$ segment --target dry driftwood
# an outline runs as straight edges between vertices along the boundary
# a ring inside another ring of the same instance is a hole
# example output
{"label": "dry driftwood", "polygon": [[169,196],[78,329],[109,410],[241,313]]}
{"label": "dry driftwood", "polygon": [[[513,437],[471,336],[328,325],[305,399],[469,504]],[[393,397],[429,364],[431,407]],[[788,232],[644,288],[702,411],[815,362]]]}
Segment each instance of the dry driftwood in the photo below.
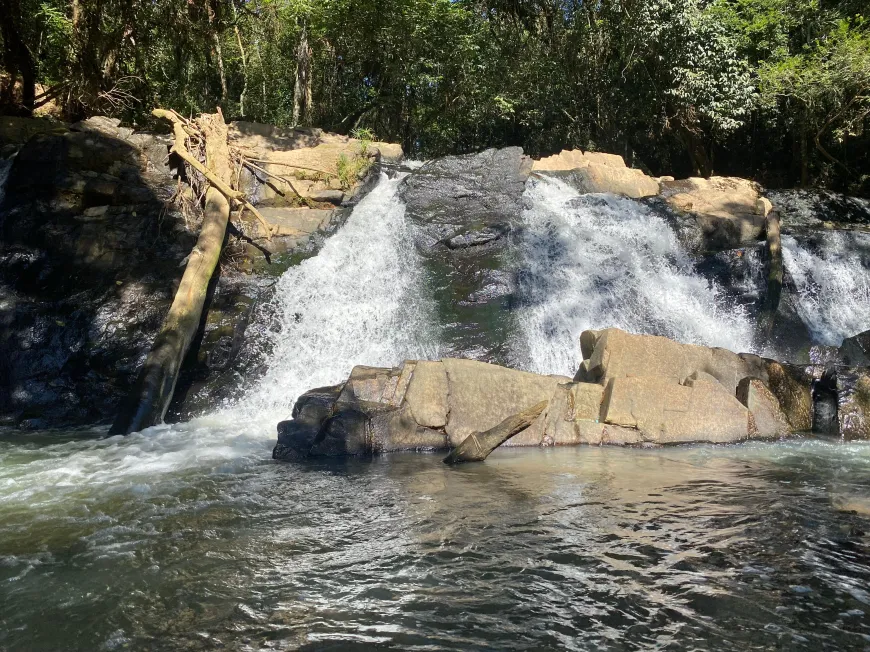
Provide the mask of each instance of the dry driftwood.
{"label": "dry driftwood", "polygon": [[494,427],[482,433],[475,432],[470,435],[443,460],[445,464],[454,464],[485,460],[493,450],[512,437],[528,428],[540,415],[547,406],[548,402],[544,401],[536,405],[506,419]]}

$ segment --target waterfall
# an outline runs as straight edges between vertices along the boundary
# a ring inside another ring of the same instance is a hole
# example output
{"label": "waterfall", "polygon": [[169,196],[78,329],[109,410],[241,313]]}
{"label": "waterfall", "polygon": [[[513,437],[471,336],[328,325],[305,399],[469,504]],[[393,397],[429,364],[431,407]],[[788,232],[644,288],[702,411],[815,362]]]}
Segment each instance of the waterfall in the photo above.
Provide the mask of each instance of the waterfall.
{"label": "waterfall", "polygon": [[870,234],[862,232],[831,231],[814,233],[806,238],[787,235],[782,238],[784,265],[793,282],[796,293],[796,309],[815,342],[838,347],[844,339],[870,328]]}
{"label": "waterfall", "polygon": [[285,272],[275,289],[273,321],[278,325],[267,344],[270,355],[268,372],[232,410],[259,419],[267,419],[273,423],[288,417],[296,398],[308,389],[342,382],[355,365],[394,366],[406,359],[438,357],[437,335],[432,303],[423,285],[422,265],[405,218],[405,207],[397,195],[397,187],[402,178],[389,179],[383,174],[378,184],[356,207],[344,227],[328,240],[318,255]]}
{"label": "waterfall", "polygon": [[0,159],[0,205],[2,205],[5,195],[5,189],[8,178],[14,159],[13,157],[7,160]]}
{"label": "waterfall", "polygon": [[582,195],[558,179],[542,177],[529,180],[517,259],[519,300],[516,318],[518,331],[514,347],[516,364],[534,372],[574,375],[580,359],[578,337],[583,330],[616,327],[632,332],[662,335],[682,342],[724,347],[736,351],[753,350],[753,326],[742,306],[730,305],[722,290],[700,276],[667,222],[638,202],[609,195]]}

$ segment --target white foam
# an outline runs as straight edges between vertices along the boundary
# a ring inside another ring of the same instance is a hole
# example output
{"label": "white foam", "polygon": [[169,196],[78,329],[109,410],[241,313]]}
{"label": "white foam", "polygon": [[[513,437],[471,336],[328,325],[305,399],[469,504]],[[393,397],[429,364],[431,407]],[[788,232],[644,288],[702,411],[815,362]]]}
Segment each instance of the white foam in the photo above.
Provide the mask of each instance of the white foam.
{"label": "white foam", "polygon": [[276,286],[275,316],[282,328],[273,337],[268,372],[233,410],[254,418],[266,418],[275,422],[288,417],[295,399],[307,389],[337,383],[346,378],[354,365],[393,366],[404,360],[437,356],[437,336],[431,298],[424,287],[422,265],[405,219],[405,208],[397,194],[398,179],[388,179],[384,176],[377,187],[361,201],[342,230],[330,239],[318,255],[287,271]]}
{"label": "white foam", "polygon": [[870,328],[870,243],[870,234],[858,232],[815,233],[809,241],[800,241],[792,236],[782,236],[783,263],[794,283],[797,293],[797,311],[813,337],[820,344],[839,346],[844,339]]}
{"label": "white foam", "polygon": [[529,181],[525,196],[529,206],[523,215],[524,227],[517,264],[521,302],[517,315],[519,335],[513,351],[518,364],[534,372],[574,375],[580,360],[578,337],[583,330],[616,327],[632,332],[662,335],[682,342],[724,347],[739,352],[753,350],[753,326],[742,307],[728,303],[723,292],[695,272],[692,262],[665,221],[638,202],[609,195],[581,196],[561,180],[543,177]]}

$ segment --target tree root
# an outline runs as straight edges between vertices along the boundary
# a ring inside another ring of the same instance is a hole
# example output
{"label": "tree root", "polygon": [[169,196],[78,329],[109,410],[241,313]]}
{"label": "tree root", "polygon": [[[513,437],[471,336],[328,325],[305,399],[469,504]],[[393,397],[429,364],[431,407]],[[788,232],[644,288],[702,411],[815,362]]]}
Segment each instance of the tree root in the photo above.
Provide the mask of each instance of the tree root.
{"label": "tree root", "polygon": [[188,137],[202,137],[198,130],[192,127],[192,123],[179,115],[174,111],[162,109],[153,109],[152,114],[156,117],[168,120],[173,124],[174,136],[174,143],[171,151],[175,153],[195,170],[201,174],[209,183],[230,201],[238,204],[243,209],[239,211],[239,217],[246,210],[250,211],[265,229],[267,240],[271,240],[272,236],[280,231],[279,227],[267,221],[254,206],[248,202],[243,192],[232,189],[230,185],[207,169],[198,159],[191,154],[186,145]]}

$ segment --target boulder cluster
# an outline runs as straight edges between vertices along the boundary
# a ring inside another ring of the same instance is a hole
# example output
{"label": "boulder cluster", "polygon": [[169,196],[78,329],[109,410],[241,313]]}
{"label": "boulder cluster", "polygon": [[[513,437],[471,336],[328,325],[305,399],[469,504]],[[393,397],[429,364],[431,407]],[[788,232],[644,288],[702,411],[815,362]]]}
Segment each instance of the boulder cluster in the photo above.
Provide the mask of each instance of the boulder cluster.
{"label": "boulder cluster", "polygon": [[[816,368],[783,364],[751,354],[737,354],[724,349],[677,343],[664,337],[632,334],[616,329],[584,332],[579,340],[583,359],[575,378],[539,375],[472,360],[407,361],[396,369],[357,366],[344,384],[308,391],[295,404],[291,420],[278,424],[278,441],[272,457],[291,461],[311,456],[357,455],[402,450],[440,450],[458,446],[468,435],[487,431],[511,416],[546,400],[547,407],[530,427],[508,441],[505,446],[602,445],[660,445],[698,442],[721,443],[776,438],[813,430],[818,374]],[[870,408],[870,372],[865,368],[855,372],[857,379],[841,411],[840,433],[848,438],[870,438],[866,417]]]}

